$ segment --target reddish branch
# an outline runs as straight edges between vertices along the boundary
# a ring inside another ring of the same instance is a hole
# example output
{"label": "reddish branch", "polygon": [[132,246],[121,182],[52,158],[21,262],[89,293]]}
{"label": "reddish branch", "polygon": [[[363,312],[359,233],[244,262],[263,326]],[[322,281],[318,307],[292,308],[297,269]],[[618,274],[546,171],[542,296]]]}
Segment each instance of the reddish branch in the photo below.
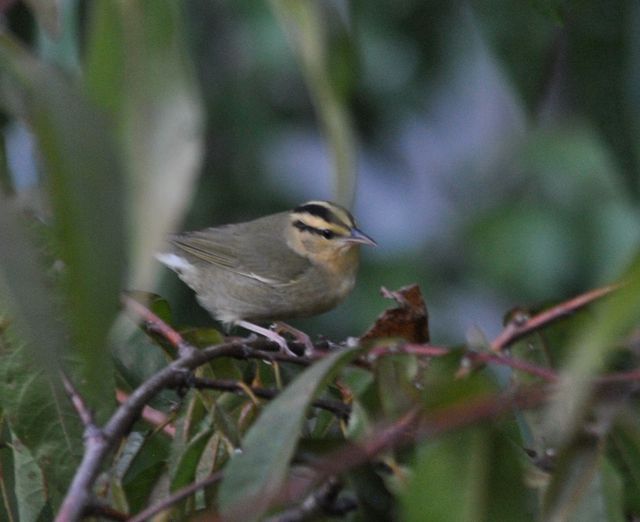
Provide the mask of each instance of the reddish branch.
{"label": "reddish branch", "polygon": [[315,520],[320,515],[327,515],[331,517],[342,517],[359,507],[354,498],[339,498],[338,496],[343,486],[334,476],[309,494],[298,506],[288,509],[272,517],[266,519],[264,522],[301,522],[312,519]]}
{"label": "reddish branch", "polygon": [[548,382],[554,382],[558,380],[558,375],[553,369],[537,365],[524,360],[485,352],[467,352],[465,356],[475,363],[492,363],[504,366],[527,373],[531,375],[539,377]]}
{"label": "reddish branch", "polygon": [[473,399],[446,408],[439,412],[426,413],[418,407],[414,407],[393,423],[375,432],[372,436],[357,444],[348,444],[328,456],[314,466],[316,474],[313,481],[292,479],[287,482],[282,489],[278,499],[300,498],[315,484],[321,483],[330,477],[342,474],[363,464],[386,452],[429,437],[433,437],[475,424],[484,420],[494,419],[516,408],[529,409],[537,407],[547,400],[549,393],[546,387],[534,386],[508,394],[495,395]]}
{"label": "reddish branch", "polygon": [[[95,505],[92,489],[103,462],[140,416],[148,402],[162,389],[178,386],[185,383],[185,375],[211,359],[224,356],[245,359],[256,358],[307,366],[324,355],[317,351],[313,357],[294,357],[265,349],[274,345],[263,339],[247,342],[233,341],[199,350],[185,341],[183,337],[144,306],[130,298],[124,296],[123,301],[128,310],[144,322],[148,331],[156,333],[177,349],[178,358],[148,379],[127,397],[102,429],[95,426],[90,410],[67,378],[63,377],[67,391],[86,429],[95,436],[85,437],[85,452],[83,458],[56,518],[57,522],[77,521]],[[399,419],[360,444],[351,444],[323,460],[317,467],[317,484],[367,461],[388,450],[418,439],[443,433],[487,419],[495,418],[515,407],[530,408],[541,404],[547,397],[545,388],[537,387],[511,394],[477,399],[428,415],[415,407]],[[586,293],[556,306],[520,323],[512,321],[491,344],[492,351],[499,352],[522,337],[574,312],[615,290],[618,286],[613,285]],[[474,363],[493,363],[508,366],[537,376],[549,382],[554,382],[558,377],[553,370],[495,353],[468,352],[464,355]],[[375,357],[403,353],[433,357],[450,354],[452,349],[427,345],[406,344],[398,347],[374,348],[369,354]],[[312,485],[290,481],[283,492],[289,499],[292,492],[299,499]],[[640,371],[602,377],[602,383],[640,379]],[[207,484],[196,483],[177,493],[187,495]],[[144,512],[135,517],[134,521],[143,520]],[[166,509],[159,505],[151,509]]]}
{"label": "reddish branch", "polygon": [[491,349],[496,352],[499,352],[523,337],[552,323],[558,320],[574,313],[582,308],[620,288],[620,284],[615,284],[592,290],[569,300],[561,303],[530,318],[522,322],[514,321],[509,322],[504,329],[499,335],[491,344]]}
{"label": "reddish branch", "polygon": [[85,429],[85,435],[89,435],[89,432],[96,431],[97,427],[94,421],[93,414],[71,381],[63,371],[59,370],[60,377],[66,392],[74,407]]}
{"label": "reddish branch", "polygon": [[[85,437],[85,451],[83,457],[56,517],[56,522],[66,522],[79,520],[83,516],[95,505],[92,489],[103,462],[139,417],[147,403],[161,390],[174,387],[184,383],[185,375],[205,363],[215,358],[224,356],[245,359],[253,358],[304,365],[311,365],[312,359],[305,357],[295,357],[263,349],[275,345],[263,339],[247,342],[233,341],[199,350],[190,344],[177,332],[144,306],[129,297],[124,297],[123,302],[129,311],[144,321],[147,330],[159,334],[178,350],[179,357],[147,380],[131,393],[102,428],[96,427],[93,431],[94,436]],[[69,395],[83,421],[90,421],[90,412],[77,392],[71,387],[74,391]]]}
{"label": "reddish branch", "polygon": [[145,306],[129,296],[123,295],[122,300],[123,304],[130,312],[144,321],[145,328],[149,331],[159,334],[175,348],[180,356],[188,355],[188,352],[196,349],[188,344],[179,333],[168,325],[158,316]]}
{"label": "reddish branch", "polygon": [[[558,378],[557,373],[552,369],[534,364],[524,360],[493,353],[483,352],[465,351],[463,357],[475,364],[483,364],[492,363],[512,368],[541,378],[549,382],[555,382]],[[458,352],[462,353],[461,349],[454,349],[437,346],[413,344],[404,345],[389,347],[376,347],[369,352],[369,356],[381,357],[399,354],[408,354],[426,357],[439,357]]]}
{"label": "reddish branch", "polygon": [[[142,419],[158,429],[161,429],[168,437],[175,438],[175,426],[170,421],[165,413],[149,406],[145,405],[141,413]],[[116,389],[116,399],[120,405],[128,400],[129,396],[124,390]]]}
{"label": "reddish branch", "polygon": [[102,429],[98,429],[99,436],[85,438],[85,452],[56,518],[57,522],[77,521],[85,514],[93,499],[92,489],[103,462],[139,417],[144,406],[161,390],[175,386],[175,384],[183,381],[185,372],[189,372],[208,361],[221,356],[239,356],[251,351],[251,347],[234,343],[227,343],[199,350],[189,345],[182,351],[186,353],[152,376],[139,386],[117,410]]}

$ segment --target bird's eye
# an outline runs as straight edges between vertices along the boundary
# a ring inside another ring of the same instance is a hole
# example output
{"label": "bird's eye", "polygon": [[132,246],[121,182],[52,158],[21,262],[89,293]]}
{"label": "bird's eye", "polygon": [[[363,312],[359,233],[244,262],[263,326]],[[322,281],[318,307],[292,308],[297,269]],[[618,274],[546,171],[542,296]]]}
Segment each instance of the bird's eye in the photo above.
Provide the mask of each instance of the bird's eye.
{"label": "bird's eye", "polygon": [[321,232],[321,235],[326,239],[331,239],[335,237],[335,233],[332,231],[327,229],[323,229]]}

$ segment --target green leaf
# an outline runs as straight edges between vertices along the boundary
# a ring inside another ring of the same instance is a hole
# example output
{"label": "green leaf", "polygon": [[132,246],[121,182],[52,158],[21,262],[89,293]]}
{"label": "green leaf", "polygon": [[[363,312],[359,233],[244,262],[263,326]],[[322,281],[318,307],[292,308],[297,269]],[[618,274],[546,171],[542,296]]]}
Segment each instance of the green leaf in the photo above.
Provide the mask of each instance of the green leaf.
{"label": "green leaf", "polygon": [[624,486],[626,501],[629,510],[635,512],[640,512],[640,423],[636,418],[635,410],[632,415],[627,415],[618,420],[610,436],[612,446],[614,450],[613,455],[613,459],[619,469],[623,470]]}
{"label": "green leaf", "polygon": [[130,468],[132,463],[144,444],[144,436],[138,432],[131,432],[127,438],[121,446],[112,468],[109,487],[113,505],[117,509],[124,512],[130,512],[130,507],[127,500],[126,490],[123,485],[123,479]]}
{"label": "green leaf", "polygon": [[623,482],[621,477],[613,465],[608,459],[604,459],[600,471],[601,487],[602,495],[604,500],[607,520],[614,522],[623,522],[627,519],[625,518]]}
{"label": "green leaf", "polygon": [[401,499],[404,521],[409,522],[466,522],[521,521],[532,520],[527,510],[526,495],[518,453],[512,442],[492,429],[481,427],[450,434],[439,440],[426,442],[417,458],[412,477]]}
{"label": "green leaf", "polygon": [[[577,508],[585,505],[585,497],[588,504],[591,500],[589,498],[593,493],[593,483],[597,477],[598,467],[602,450],[602,446],[597,438],[583,435],[573,440],[560,454],[550,483],[545,493],[543,509],[543,520],[550,522],[560,522],[573,519],[573,515]],[[589,510],[581,509],[581,513]]]}
{"label": "green leaf", "polygon": [[[106,338],[119,307],[119,298],[124,268],[124,224],[122,206],[122,174],[109,123],[86,99],[76,86],[59,72],[39,62],[6,36],[0,39],[0,64],[18,95],[27,118],[35,134],[46,170],[51,202],[54,208],[54,228],[59,252],[64,262],[63,283],[66,298],[65,309],[74,341],[68,344],[77,356],[81,378],[77,379],[80,390],[101,421],[113,407],[113,381],[111,359],[107,349]],[[8,284],[21,284],[8,279]]]}
{"label": "green leaf", "polygon": [[171,491],[174,491],[187,485],[194,481],[199,462],[203,452],[207,445],[213,432],[213,427],[210,425],[196,434],[186,445],[183,452],[180,456],[174,473],[171,479]]}
{"label": "green leaf", "polygon": [[181,3],[170,0],[135,0],[124,2],[98,0],[91,3],[90,22],[86,72],[88,91],[97,103],[110,113],[118,128],[120,144],[125,152],[128,188],[128,227],[131,233],[131,268],[129,287],[148,288],[159,265],[151,261],[153,255],[164,241],[168,231],[173,228],[190,200],[202,152],[203,118],[200,100],[187,50]]}
{"label": "green leaf", "polygon": [[42,473],[30,451],[14,436],[12,439],[12,446],[14,458],[15,488],[15,494],[18,506],[19,520],[22,522],[35,522],[40,515],[47,501],[46,487]]}
{"label": "green leaf", "polygon": [[412,356],[401,355],[397,356],[384,357],[377,362],[375,367],[376,375],[376,381],[382,407],[385,415],[392,418],[407,410],[411,404],[415,404],[416,400],[419,396],[418,390],[412,381],[416,377],[417,371],[417,362],[416,358]]}
{"label": "green leaf", "polygon": [[624,512],[623,505],[622,482],[616,471],[606,459],[602,459],[601,463],[589,484],[584,494],[580,498],[574,510],[567,514],[566,518],[554,519],[544,519],[547,520],[567,520],[571,522],[625,522],[626,518]]}
{"label": "green leaf", "polygon": [[314,102],[316,112],[321,123],[332,155],[333,165],[335,201],[348,207],[353,202],[356,175],[355,162],[355,139],[350,116],[344,98],[339,91],[338,86],[330,80],[328,39],[325,33],[326,20],[323,19],[323,12],[318,4],[312,0],[272,0],[271,4],[275,13],[280,20],[294,50],[298,55],[307,87]]}
{"label": "green leaf", "polygon": [[18,520],[18,509],[16,504],[15,491],[15,480],[13,452],[8,450],[6,445],[12,438],[8,424],[0,414],[0,441],[1,445],[0,450],[0,520],[13,522]]}
{"label": "green leaf", "polygon": [[212,410],[213,418],[216,429],[234,448],[240,447],[241,443],[239,429],[231,417],[225,410],[223,406],[218,402],[216,402],[211,406]]}
{"label": "green leaf", "polygon": [[82,428],[72,407],[60,385],[50,374],[39,368],[28,350],[23,346],[9,345],[4,338],[0,338],[0,400],[12,430],[28,450],[45,477],[48,496],[55,507],[64,494],[79,462],[82,451]]}
{"label": "green leaf", "polygon": [[591,389],[590,377],[605,367],[607,357],[616,348],[616,343],[633,328],[637,326],[640,315],[640,259],[637,259],[624,279],[624,286],[605,300],[594,307],[595,320],[576,332],[569,347],[569,356],[554,400],[547,410],[545,422],[547,433],[547,439],[558,445],[570,439],[579,427],[587,407]]}
{"label": "green leaf", "polygon": [[[78,463],[82,448],[82,429],[76,414],[64,392],[58,375],[52,371],[57,367],[56,356],[62,352],[67,340],[62,327],[55,317],[59,310],[51,295],[50,285],[37,262],[38,254],[28,240],[26,232],[19,221],[16,212],[11,212],[8,202],[2,201],[0,205],[0,307],[11,305],[12,327],[0,334],[0,404],[13,431],[30,452],[44,474],[49,495],[54,506],[66,489]],[[5,321],[9,318],[0,314]]]}
{"label": "green leaf", "polygon": [[128,468],[122,482],[127,501],[131,512],[136,513],[148,505],[152,492],[158,491],[159,484],[163,484],[167,467],[166,462],[169,452],[169,441],[160,434],[147,437]]}
{"label": "green leaf", "polygon": [[393,519],[393,513],[395,506],[395,500],[388,490],[382,477],[377,469],[376,463],[368,463],[354,470],[349,473],[349,483],[357,496],[359,508],[363,520],[370,522],[385,522]]}
{"label": "green leaf", "polygon": [[219,499],[220,510],[226,520],[247,522],[259,519],[276,497],[283,483],[300,434],[308,407],[314,396],[339,368],[351,360],[361,352],[358,347],[335,352],[313,365],[298,376],[277,398],[267,405],[244,439],[242,452],[234,457],[225,469],[225,478],[220,486]]}

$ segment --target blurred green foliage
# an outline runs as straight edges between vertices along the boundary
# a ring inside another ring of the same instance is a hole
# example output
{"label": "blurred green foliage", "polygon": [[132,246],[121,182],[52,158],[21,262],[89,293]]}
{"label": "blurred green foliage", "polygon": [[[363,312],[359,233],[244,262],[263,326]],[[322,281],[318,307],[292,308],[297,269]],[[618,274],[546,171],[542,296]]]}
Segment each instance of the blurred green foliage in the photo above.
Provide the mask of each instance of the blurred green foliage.
{"label": "blurred green foliage", "polygon": [[[101,424],[115,410],[114,387],[130,392],[174,357],[157,336],[146,336],[118,314],[118,299],[123,289],[151,291],[159,271],[151,253],[171,229],[192,229],[251,218],[320,198],[351,202],[361,227],[381,244],[377,251],[366,251],[357,289],[347,302],[327,315],[295,323],[305,331],[337,341],[362,334],[388,304],[376,292],[417,281],[428,301],[433,343],[466,343],[478,352],[501,330],[503,313],[517,305],[529,313],[599,285],[625,279],[627,287],[593,309],[520,341],[512,351],[517,357],[556,370],[559,384],[547,407],[532,412],[508,401],[534,379],[495,365],[471,367],[463,348],[439,359],[397,354],[349,367],[352,351],[337,353],[303,371],[298,365],[219,359],[199,369],[195,375],[285,391],[268,405],[243,395],[211,391],[163,392],[150,403],[176,428],[172,439],[140,422],[125,439],[96,490],[114,507],[129,514],[219,469],[228,479],[175,505],[173,514],[181,520],[217,505],[231,517],[249,489],[261,493],[253,517],[282,502],[281,487],[302,483],[311,462],[340,467],[358,452],[332,462],[332,452],[347,442],[374,443],[415,410],[425,417],[410,441],[403,440],[343,470],[339,500],[357,500],[358,509],[344,512],[343,520],[619,520],[640,518],[640,431],[635,383],[606,389],[593,375],[636,368],[640,317],[640,143],[640,6],[632,0],[505,0],[358,2],[299,0],[246,1],[172,0],[35,0],[0,2],[0,126],[0,520],[51,520],[81,459],[82,427],[64,393],[57,370],[64,366]],[[218,342],[219,335],[188,289],[165,271],[152,306],[199,347]],[[318,391],[331,400],[349,399],[352,411],[348,424],[325,411],[307,408]],[[464,409],[470,403],[489,409],[480,419]]]}

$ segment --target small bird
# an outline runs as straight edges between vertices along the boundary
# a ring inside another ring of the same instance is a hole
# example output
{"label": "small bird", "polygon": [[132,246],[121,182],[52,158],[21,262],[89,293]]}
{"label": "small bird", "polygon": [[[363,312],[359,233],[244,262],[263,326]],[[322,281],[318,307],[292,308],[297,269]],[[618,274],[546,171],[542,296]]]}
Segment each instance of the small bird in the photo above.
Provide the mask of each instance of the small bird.
{"label": "small bird", "polygon": [[273,214],[247,222],[220,226],[171,236],[166,250],[156,256],[158,260],[174,271],[195,293],[200,304],[215,318],[227,326],[236,325],[264,336],[277,343],[284,352],[292,354],[285,340],[274,331],[254,324],[316,315],[332,309],[348,295],[354,287],[359,263],[359,248],[362,244],[376,246],[375,241],[358,229],[351,213],[337,204],[326,201],[309,201],[289,211]]}

